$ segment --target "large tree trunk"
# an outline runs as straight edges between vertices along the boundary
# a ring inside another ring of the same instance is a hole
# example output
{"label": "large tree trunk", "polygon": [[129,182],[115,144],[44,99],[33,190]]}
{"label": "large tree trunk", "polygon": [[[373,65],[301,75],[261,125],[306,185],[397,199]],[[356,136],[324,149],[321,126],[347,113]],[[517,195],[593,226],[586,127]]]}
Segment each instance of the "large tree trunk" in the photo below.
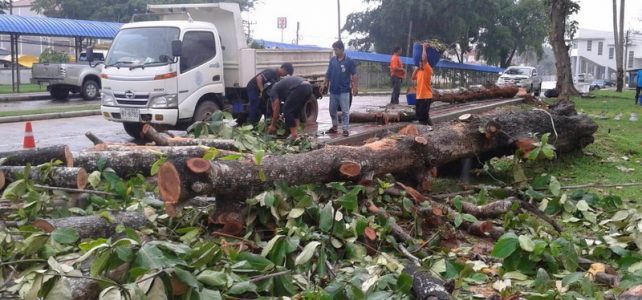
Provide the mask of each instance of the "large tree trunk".
{"label": "large tree trunk", "polygon": [[239,151],[238,147],[235,144],[234,140],[216,139],[199,139],[179,137],[172,137],[164,133],[156,131],[156,129],[149,124],[145,124],[142,130],[143,135],[148,139],[154,141],[155,144],[159,146],[195,146],[200,145],[217,148],[222,150]]}
{"label": "large tree trunk", "polygon": [[[54,167],[49,170],[47,170],[41,167],[31,167],[29,174],[29,178],[34,181],[43,184],[51,186],[78,189],[83,190],[87,184],[88,175],[85,169],[76,167],[71,168],[67,167]],[[0,172],[4,173],[7,182],[13,182],[21,178],[21,176],[25,173],[26,167],[20,166],[0,166]]]}
{"label": "large tree trunk", "polygon": [[81,240],[87,238],[111,237],[115,232],[116,226],[120,224],[135,229],[141,228],[147,224],[147,219],[142,213],[136,212],[119,212],[110,214],[112,221],[100,215],[82,216],[70,217],[55,219],[41,219],[34,221],[32,225],[44,231],[49,233],[58,228],[69,228],[74,230],[78,233]]}
{"label": "large tree trunk", "polygon": [[[618,35],[618,44],[616,44],[616,59],[617,69],[616,92],[623,92],[624,82],[624,64],[626,63],[624,60],[625,55],[624,51],[627,41],[624,40],[624,27],[625,5],[625,0],[621,0],[620,5],[619,28],[616,27],[614,32]],[[617,20],[617,16],[614,16],[614,22],[616,18]],[[616,10],[614,6],[614,15]]]}
{"label": "large tree trunk", "polygon": [[[559,137],[551,136],[551,141],[561,153],[581,148],[593,142],[593,135],[598,126],[587,116],[569,113],[567,106],[555,106],[568,114],[559,114],[553,111],[551,117],[544,111],[533,110],[510,113],[507,108],[485,115],[472,117],[466,120],[436,125],[432,132],[426,127],[418,127],[419,136],[403,136],[385,139],[359,147],[341,146],[330,146],[307,153],[265,157],[259,166],[251,159],[204,162],[198,158],[166,162],[160,169],[158,182],[163,202],[174,203],[198,195],[215,195],[225,198],[240,199],[257,194],[279,182],[295,185],[319,182],[358,180],[364,175],[401,174],[411,174],[420,182],[427,180],[430,168],[469,157],[489,157],[514,153],[518,140],[521,144],[534,142],[528,136],[533,133],[554,133],[552,122]],[[198,193],[194,188],[194,177],[198,175]],[[480,128],[485,128],[486,133],[480,133]],[[405,130],[411,135],[413,131]]]}
{"label": "large tree trunk", "polygon": [[569,52],[569,48],[566,43],[565,37],[566,27],[566,21],[573,4],[571,0],[550,0],[550,16],[551,26],[549,34],[551,44],[555,55],[557,75],[556,89],[559,94],[558,98],[566,100],[571,96],[579,94],[573,84]]}
{"label": "large tree trunk", "polygon": [[495,99],[500,98],[514,98],[520,90],[515,85],[507,84],[505,85],[493,85],[489,87],[479,87],[464,89],[465,88],[453,89],[436,89],[433,97],[433,101],[438,101],[452,103],[457,103],[481,100]]}
{"label": "large tree trunk", "polygon": [[[113,145],[100,144],[94,147],[89,151],[80,153],[76,159],[76,165],[85,168],[89,173],[98,170],[98,161],[105,161],[105,168],[112,168],[120,177],[125,178],[135,175],[139,173],[145,176],[151,176],[151,166],[163,156],[170,158],[175,157],[203,157],[210,149],[204,146],[177,146],[173,147],[141,146]],[[222,150],[218,150],[217,157],[240,154],[236,152]]]}
{"label": "large tree trunk", "polygon": [[3,171],[0,171],[0,189],[1,191],[4,187],[6,182],[6,179]]}
{"label": "large tree trunk", "polygon": [[67,145],[54,145],[56,146],[45,147],[27,150],[23,150],[4,152],[0,152],[0,158],[6,158],[0,165],[9,166],[24,166],[28,164],[35,166],[57,160],[62,161],[62,165],[68,167],[73,167],[74,162],[73,160],[73,156]]}

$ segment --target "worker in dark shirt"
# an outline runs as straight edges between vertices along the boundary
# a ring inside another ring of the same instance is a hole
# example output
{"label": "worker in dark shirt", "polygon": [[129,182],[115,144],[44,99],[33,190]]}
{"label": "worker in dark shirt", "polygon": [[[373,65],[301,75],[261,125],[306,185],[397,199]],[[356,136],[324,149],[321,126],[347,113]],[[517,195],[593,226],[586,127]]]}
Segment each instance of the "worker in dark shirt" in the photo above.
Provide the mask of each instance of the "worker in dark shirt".
{"label": "worker in dark shirt", "polygon": [[293,67],[291,63],[284,63],[278,68],[264,70],[251,79],[246,86],[246,91],[248,96],[250,108],[249,109],[248,122],[254,124],[258,123],[261,118],[262,111],[261,108],[261,100],[264,90],[268,84],[272,84],[278,81],[280,77],[293,74]]}
{"label": "worker in dark shirt", "polygon": [[299,116],[305,104],[310,98],[312,94],[312,85],[302,77],[294,76],[289,76],[279,81],[271,88],[270,93],[272,104],[272,117],[270,126],[268,128],[268,133],[273,134],[277,131],[276,123],[280,116],[281,100],[284,100],[284,105],[283,112],[285,119],[286,126],[290,129],[290,138],[294,139],[298,138],[298,134],[297,130],[299,123]]}

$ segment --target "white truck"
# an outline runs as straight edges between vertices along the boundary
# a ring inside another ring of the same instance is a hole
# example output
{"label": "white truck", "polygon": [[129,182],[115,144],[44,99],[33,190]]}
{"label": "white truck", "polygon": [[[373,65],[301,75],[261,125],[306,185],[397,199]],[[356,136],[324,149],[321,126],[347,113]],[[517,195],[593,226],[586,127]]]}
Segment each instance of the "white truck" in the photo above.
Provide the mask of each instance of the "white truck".
{"label": "white truck", "polygon": [[248,47],[243,31],[239,6],[235,3],[205,3],[191,4],[148,5],[148,11],[159,17],[159,21],[134,22],[122,26],[111,46],[102,71],[101,111],[106,120],[122,122],[127,133],[135,138],[139,138],[142,125],[147,123],[168,129],[183,129],[194,122],[206,119],[217,110],[231,111],[235,117],[242,119],[247,114],[248,102],[245,87],[249,80],[265,68],[276,68],[286,61],[294,64],[294,75],[308,78],[315,86],[314,96],[309,99],[300,115],[303,122],[315,122],[318,112],[317,99],[321,97],[320,88],[331,54],[331,50],[283,50],[253,49]]}

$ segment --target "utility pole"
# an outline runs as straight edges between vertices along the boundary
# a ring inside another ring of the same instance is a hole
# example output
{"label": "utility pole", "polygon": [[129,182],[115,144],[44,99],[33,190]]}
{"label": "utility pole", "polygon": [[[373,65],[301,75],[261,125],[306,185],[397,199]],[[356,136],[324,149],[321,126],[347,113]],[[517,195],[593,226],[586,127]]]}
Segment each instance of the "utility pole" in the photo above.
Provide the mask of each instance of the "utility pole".
{"label": "utility pole", "polygon": [[628,58],[629,52],[628,54],[628,49],[630,38],[630,30],[631,29],[627,30],[624,45],[625,48],[624,53],[624,57],[623,66],[625,75],[628,67]]}
{"label": "utility pole", "polygon": [[300,27],[300,23],[301,22],[297,21],[296,32],[296,45],[299,45],[299,40],[300,36],[299,33]]}
{"label": "utility pole", "polygon": [[338,20],[337,18],[338,24],[338,39],[340,42],[341,38],[341,21],[340,4],[340,0],[337,0],[337,4]]}

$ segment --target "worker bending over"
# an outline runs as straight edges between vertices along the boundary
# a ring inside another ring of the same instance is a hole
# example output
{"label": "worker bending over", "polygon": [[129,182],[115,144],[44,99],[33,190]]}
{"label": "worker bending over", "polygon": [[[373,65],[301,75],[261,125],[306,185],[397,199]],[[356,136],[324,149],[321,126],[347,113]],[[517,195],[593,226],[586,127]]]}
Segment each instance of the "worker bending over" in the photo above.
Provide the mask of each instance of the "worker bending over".
{"label": "worker bending over", "polygon": [[272,68],[264,70],[252,78],[248,83],[246,87],[247,95],[249,99],[249,108],[248,123],[255,124],[260,121],[262,113],[261,106],[261,99],[263,96],[264,91],[267,86],[276,82],[282,77],[288,75],[292,75],[294,69],[292,63],[284,63],[278,68]]}
{"label": "worker bending over", "polygon": [[294,76],[290,76],[281,80],[274,85],[269,92],[272,103],[272,117],[270,126],[268,128],[268,133],[273,134],[277,131],[276,123],[280,117],[281,107],[281,101],[284,100],[284,105],[283,112],[285,119],[286,126],[290,129],[290,134],[289,138],[294,139],[298,138],[298,134],[297,130],[299,123],[299,117],[305,104],[310,98],[312,94],[312,85],[302,77]]}

